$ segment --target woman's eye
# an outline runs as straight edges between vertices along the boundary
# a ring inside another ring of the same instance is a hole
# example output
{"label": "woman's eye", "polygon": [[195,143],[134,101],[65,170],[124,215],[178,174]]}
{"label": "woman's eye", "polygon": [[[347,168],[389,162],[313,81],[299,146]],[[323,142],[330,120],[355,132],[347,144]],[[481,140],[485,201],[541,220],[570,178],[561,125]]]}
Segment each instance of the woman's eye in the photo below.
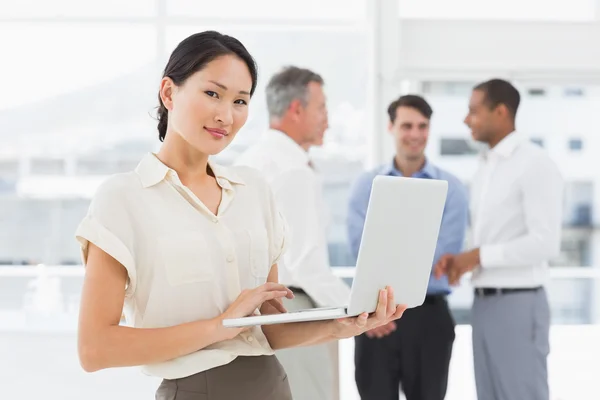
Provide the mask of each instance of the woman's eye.
{"label": "woman's eye", "polygon": [[210,91],[206,91],[205,93],[211,97],[218,98],[218,96],[216,92]]}
{"label": "woman's eye", "polygon": [[243,105],[247,105],[247,102],[245,100],[241,99],[237,100],[233,103]]}

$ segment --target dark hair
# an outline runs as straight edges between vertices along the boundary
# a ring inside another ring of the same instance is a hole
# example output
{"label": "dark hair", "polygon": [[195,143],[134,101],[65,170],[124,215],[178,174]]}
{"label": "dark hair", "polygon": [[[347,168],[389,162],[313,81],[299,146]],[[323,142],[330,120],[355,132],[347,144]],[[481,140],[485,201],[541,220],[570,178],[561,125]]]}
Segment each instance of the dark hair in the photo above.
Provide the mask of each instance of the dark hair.
{"label": "dark hair", "polygon": [[520,95],[517,89],[509,82],[501,79],[492,79],[475,86],[473,90],[477,90],[482,91],[485,95],[485,102],[491,110],[496,108],[499,104],[504,104],[510,112],[513,119],[515,119],[520,102]]}
{"label": "dark hair", "polygon": [[400,97],[396,100],[391,103],[388,108],[388,112],[389,118],[391,123],[394,123],[396,118],[396,112],[399,107],[407,107],[415,109],[426,118],[430,120],[433,113],[433,110],[427,101],[423,97],[416,95],[405,95]]}
{"label": "dark hair", "polygon": [[[258,75],[256,62],[241,42],[235,38],[215,31],[207,31],[194,34],[183,40],[175,49],[171,55],[163,73],[163,78],[168,77],[177,85],[181,85],[192,75],[198,71],[203,69],[207,64],[219,57],[227,55],[234,55],[240,58],[248,67],[252,80],[252,86],[250,92],[251,96],[256,88]],[[163,141],[166,135],[168,116],[168,111],[162,102],[159,92],[159,105],[157,114],[158,124],[159,140]]]}

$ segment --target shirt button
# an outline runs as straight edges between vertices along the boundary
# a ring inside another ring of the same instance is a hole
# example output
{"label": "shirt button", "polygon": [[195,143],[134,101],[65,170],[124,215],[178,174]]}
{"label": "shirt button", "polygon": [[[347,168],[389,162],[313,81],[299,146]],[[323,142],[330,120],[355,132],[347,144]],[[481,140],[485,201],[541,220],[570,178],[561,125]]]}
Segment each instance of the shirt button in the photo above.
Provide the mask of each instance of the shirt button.
{"label": "shirt button", "polygon": [[255,339],[251,336],[250,336],[247,338],[248,342],[252,343],[254,340]]}
{"label": "shirt button", "polygon": [[226,259],[228,263],[229,261],[230,263],[234,261],[234,256],[232,255],[228,255]]}
{"label": "shirt button", "polygon": [[219,221],[219,219],[215,217],[211,220],[215,223],[218,223]]}

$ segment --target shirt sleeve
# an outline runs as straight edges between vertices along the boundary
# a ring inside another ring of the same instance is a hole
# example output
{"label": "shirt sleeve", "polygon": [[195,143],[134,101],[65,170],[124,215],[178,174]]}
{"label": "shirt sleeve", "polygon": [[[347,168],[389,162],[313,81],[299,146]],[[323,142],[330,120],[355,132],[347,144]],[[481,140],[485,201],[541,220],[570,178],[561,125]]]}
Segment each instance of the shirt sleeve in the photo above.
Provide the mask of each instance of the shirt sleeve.
{"label": "shirt sleeve", "polygon": [[544,262],[558,255],[560,250],[562,219],[563,179],[557,167],[551,159],[545,155],[532,160],[519,183],[519,187],[522,193],[522,205],[525,219],[526,231],[523,235],[505,243],[485,245],[480,247],[480,259],[482,268],[506,267],[516,267]]}
{"label": "shirt sleeve", "polygon": [[269,250],[270,266],[278,263],[283,255],[286,251],[288,246],[288,238],[289,230],[287,222],[283,214],[276,205],[273,193],[270,187],[267,187],[270,209],[271,230]]}
{"label": "shirt sleeve", "polygon": [[126,297],[133,295],[136,285],[136,269],[133,248],[133,228],[122,191],[114,180],[109,180],[100,186],[91,203],[87,214],[79,224],[75,236],[80,245],[83,262],[86,266],[88,258],[89,244],[92,243],[119,262],[127,270],[128,280],[126,291]]}
{"label": "shirt sleeve", "polygon": [[465,187],[458,181],[453,181],[449,180],[449,192],[444,210],[433,263],[434,267],[440,257],[445,254],[455,254],[460,253],[463,249],[468,221],[468,199]]}
{"label": "shirt sleeve", "polygon": [[358,178],[351,187],[347,215],[347,232],[350,250],[353,257],[356,263],[361,242],[370,195],[374,175],[369,173],[365,173]]}

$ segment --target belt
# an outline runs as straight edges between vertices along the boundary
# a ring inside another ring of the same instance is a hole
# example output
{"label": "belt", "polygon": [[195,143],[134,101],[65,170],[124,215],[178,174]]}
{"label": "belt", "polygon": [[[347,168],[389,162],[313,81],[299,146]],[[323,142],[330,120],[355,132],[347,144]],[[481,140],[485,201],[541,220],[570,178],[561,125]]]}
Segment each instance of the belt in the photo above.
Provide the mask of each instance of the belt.
{"label": "belt", "polygon": [[535,287],[533,288],[474,288],[475,295],[482,296],[486,296],[499,295],[515,293],[524,292],[533,292],[542,288],[540,287]]}

